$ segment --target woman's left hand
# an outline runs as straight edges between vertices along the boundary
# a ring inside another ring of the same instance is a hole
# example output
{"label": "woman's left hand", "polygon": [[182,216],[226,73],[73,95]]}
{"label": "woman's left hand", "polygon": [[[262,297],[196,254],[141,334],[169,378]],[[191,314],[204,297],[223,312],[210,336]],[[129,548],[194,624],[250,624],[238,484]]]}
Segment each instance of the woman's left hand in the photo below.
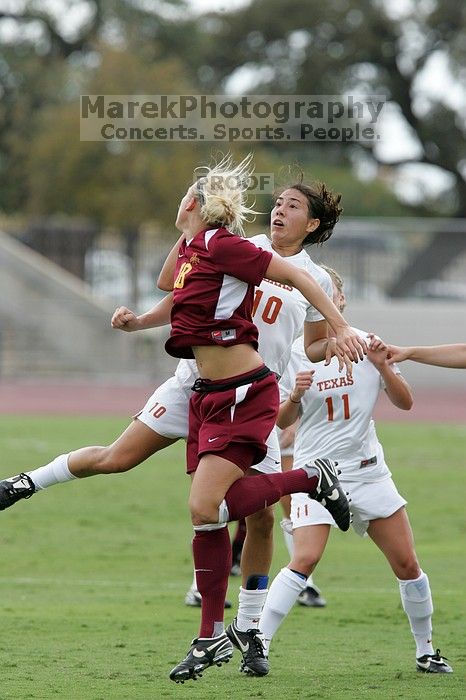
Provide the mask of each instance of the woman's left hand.
{"label": "woman's left hand", "polygon": [[341,370],[342,366],[342,360],[345,365],[346,363],[346,358],[351,362],[353,361],[357,363],[358,361],[363,359],[368,350],[366,342],[349,326],[338,329],[335,335],[335,340],[336,354],[339,360]]}
{"label": "woman's left hand", "polygon": [[344,353],[338,345],[336,337],[329,337],[327,341],[326,353],[325,360],[325,366],[329,365],[332,357],[336,357],[338,361],[338,369],[340,373],[346,367],[346,372],[348,376],[352,377],[352,362],[348,355]]}

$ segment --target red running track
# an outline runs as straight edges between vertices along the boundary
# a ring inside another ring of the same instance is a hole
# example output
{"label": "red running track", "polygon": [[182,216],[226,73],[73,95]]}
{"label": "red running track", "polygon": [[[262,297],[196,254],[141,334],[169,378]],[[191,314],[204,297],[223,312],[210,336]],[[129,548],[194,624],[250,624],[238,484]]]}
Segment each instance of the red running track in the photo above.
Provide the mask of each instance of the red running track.
{"label": "red running track", "polygon": [[[5,381],[0,383],[0,413],[18,415],[101,415],[130,416],[136,413],[144,404],[147,398],[153,391],[156,386],[127,386],[84,383],[46,383]],[[376,420],[391,422],[438,422],[466,424],[466,395],[464,391],[456,391],[436,389],[414,389],[414,405],[412,410],[408,412],[396,409],[385,396],[381,396],[375,411]]]}

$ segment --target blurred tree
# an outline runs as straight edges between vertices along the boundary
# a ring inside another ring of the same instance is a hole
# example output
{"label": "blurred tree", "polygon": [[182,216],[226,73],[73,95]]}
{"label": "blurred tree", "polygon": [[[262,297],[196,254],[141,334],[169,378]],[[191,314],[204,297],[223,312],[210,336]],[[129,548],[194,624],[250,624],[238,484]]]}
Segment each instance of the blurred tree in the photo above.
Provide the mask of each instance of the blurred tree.
{"label": "blurred tree", "polygon": [[[81,8],[80,19],[66,21],[54,13],[47,2],[24,3],[18,11],[9,13],[13,26],[8,39],[3,42],[3,60],[0,64],[0,87],[3,91],[0,115],[3,127],[0,138],[0,209],[39,215],[58,213],[90,217],[100,224],[130,229],[144,221],[157,219],[171,228],[173,219],[173,200],[184,192],[191,170],[213,150],[212,144],[190,143],[122,143],[80,142],[77,101],[79,94],[170,94],[175,84],[177,92],[198,92],[213,72],[204,68],[203,57],[206,29],[218,30],[216,17],[208,17],[201,22],[179,14],[182,2],[165,3],[164,7],[178,8],[178,18],[160,16],[162,5],[156,11],[126,0],[68,2],[69,12]],[[330,145],[324,151],[309,143],[305,153],[312,154],[313,170],[326,179],[344,193],[346,213],[361,214],[377,211],[396,214],[404,211],[381,183],[361,185],[341,164],[341,153]],[[257,147],[257,171],[277,172],[284,162],[303,161],[304,150],[295,146],[285,152]],[[251,144],[243,144],[230,148],[237,156],[246,153]],[[228,151],[228,144],[219,144],[216,149]],[[325,164],[325,176],[321,174],[319,163]]]}
{"label": "blurred tree", "polygon": [[[111,81],[116,93],[121,93],[125,75],[128,94],[162,88],[162,82],[157,80],[158,71],[155,65],[159,60],[167,61],[176,54],[176,46],[172,46],[169,27],[175,26],[169,10],[182,10],[186,4],[183,0],[164,0],[150,10],[150,3],[138,3],[131,0],[61,0],[51,3],[46,0],[26,0],[22,2],[0,1],[0,208],[8,213],[28,208],[38,209],[39,192],[30,192],[31,182],[40,180],[40,174],[30,173],[30,143],[36,144],[38,132],[46,124],[56,131],[57,143],[64,130],[64,124],[58,124],[61,117],[70,125],[72,109],[69,105],[89,84],[89,78],[103,60],[102,51],[113,44],[119,49],[121,57],[128,52]],[[165,91],[171,91],[174,83],[181,87],[188,60],[182,68],[179,62],[175,82],[165,81]],[[143,63],[128,70],[133,55],[138,56]],[[90,154],[95,155],[92,146],[83,145],[82,152]],[[109,92],[110,84],[100,81],[100,91]],[[110,78],[111,69],[100,73],[104,81]],[[163,74],[174,70],[167,64],[160,70]],[[73,132],[68,132],[67,144],[71,144]],[[149,65],[154,67],[149,77],[146,70]],[[107,55],[107,65],[112,63]]]}
{"label": "blurred tree", "polygon": [[[212,14],[206,24],[205,41],[201,43],[205,70],[200,72],[208,86],[224,85],[240,71],[244,80],[249,81],[249,92],[313,95],[346,94],[385,94],[404,125],[407,136],[413,143],[404,157],[392,159],[377,148],[346,146],[345,156],[359,165],[364,160],[383,167],[385,178],[390,171],[398,178],[400,169],[410,164],[425,164],[449,176],[450,192],[441,193],[442,212],[466,217],[466,121],[464,115],[466,72],[466,4],[457,0],[408,0],[395,8],[386,0],[360,0],[357,4],[344,0],[296,0],[291,4],[286,0],[252,0],[249,5],[232,12]],[[434,63],[441,63],[450,79],[451,87],[439,84],[426,91],[425,84]],[[461,85],[463,89],[461,96],[450,94]],[[433,201],[438,213],[439,200]]]}
{"label": "blurred tree", "polygon": [[[171,225],[174,215],[173,202],[183,193],[200,153],[199,145],[187,148],[185,143],[83,142],[79,140],[79,112],[77,100],[43,109],[37,117],[36,136],[28,150],[29,194],[26,210],[34,215],[57,211],[71,215],[87,215],[102,224],[120,227],[136,226],[149,219],[157,219]],[[90,94],[128,94],[148,91],[157,94],[166,94],[175,83],[182,89],[187,87],[184,82],[182,64],[169,60],[147,65],[138,57],[127,52],[105,48],[100,51],[101,62],[97,69],[88,71],[86,90]],[[79,68],[79,80],[84,83],[83,68]]]}

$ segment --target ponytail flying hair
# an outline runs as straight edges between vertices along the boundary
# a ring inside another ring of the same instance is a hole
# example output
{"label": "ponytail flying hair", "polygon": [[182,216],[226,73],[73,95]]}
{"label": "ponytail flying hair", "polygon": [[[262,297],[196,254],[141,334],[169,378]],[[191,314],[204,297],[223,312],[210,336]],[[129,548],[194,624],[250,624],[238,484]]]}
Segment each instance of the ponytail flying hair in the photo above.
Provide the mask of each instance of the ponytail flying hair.
{"label": "ponytail flying hair", "polygon": [[244,236],[243,222],[253,220],[246,217],[259,213],[246,205],[248,186],[254,169],[252,165],[253,156],[250,154],[239,163],[235,165],[230,155],[226,156],[218,163],[211,167],[206,166],[196,169],[200,172],[193,193],[200,205],[200,213],[203,220],[212,227],[225,227],[237,235]]}

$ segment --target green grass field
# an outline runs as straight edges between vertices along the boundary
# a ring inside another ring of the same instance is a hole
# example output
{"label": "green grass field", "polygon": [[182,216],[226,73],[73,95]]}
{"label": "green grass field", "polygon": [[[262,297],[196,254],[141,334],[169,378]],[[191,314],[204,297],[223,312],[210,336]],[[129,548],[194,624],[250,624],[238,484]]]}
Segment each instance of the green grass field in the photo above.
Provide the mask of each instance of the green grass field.
{"label": "green grass field", "polygon": [[[176,686],[168,678],[169,669],[184,655],[197,632],[199,611],[185,606],[182,599],[191,581],[190,526],[186,506],[188,481],[184,473],[183,444],[176,445],[126,475],[95,478],[54,487],[0,514],[1,569],[0,574],[0,700],[52,699],[67,700],[118,700],[180,698],[209,700],[263,698],[314,698],[319,700],[392,699],[462,700],[466,697],[465,590],[466,571],[464,502],[466,475],[466,428],[440,425],[387,425],[378,427],[388,461],[400,490],[407,499],[421,565],[429,575],[434,595],[434,641],[454,665],[455,674],[442,676],[418,674],[414,669],[414,648],[407,621],[401,608],[396,581],[375,545],[352,534],[334,533],[316,576],[329,605],[322,610],[295,608],[275,638],[271,656],[271,674],[265,678],[247,678],[238,672],[239,655],[227,666],[209,669],[200,680]],[[87,444],[107,444],[124,426],[126,421],[102,418],[22,418],[0,417],[1,478],[43,464],[57,454]],[[272,576],[289,560],[278,530]],[[237,601],[238,579],[230,579],[230,599]]]}

